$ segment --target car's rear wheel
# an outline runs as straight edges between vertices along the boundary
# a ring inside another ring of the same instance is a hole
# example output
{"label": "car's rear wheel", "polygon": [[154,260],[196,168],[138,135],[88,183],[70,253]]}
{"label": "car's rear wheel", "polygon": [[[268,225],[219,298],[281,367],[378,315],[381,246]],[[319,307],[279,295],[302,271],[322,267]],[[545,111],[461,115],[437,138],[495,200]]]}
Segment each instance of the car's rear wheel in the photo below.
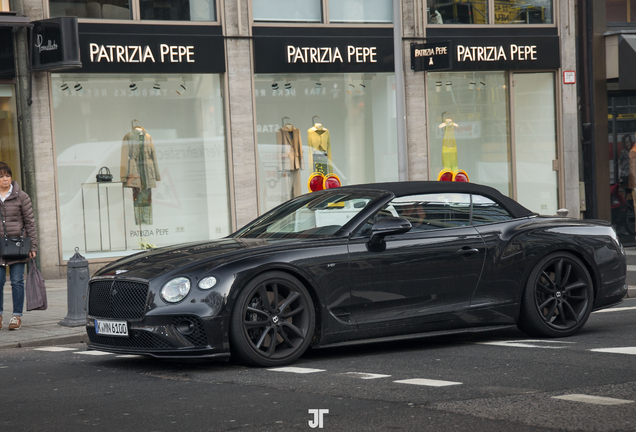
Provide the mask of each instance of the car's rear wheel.
{"label": "car's rear wheel", "polygon": [[294,276],[281,272],[268,272],[253,279],[240,293],[233,308],[230,329],[230,340],[232,353],[241,360],[249,364],[268,367],[285,365],[291,363],[300,357],[310,344],[315,324],[315,314],[313,302],[306,288]]}
{"label": "car's rear wheel", "polygon": [[522,300],[520,317],[518,324],[519,328],[526,333],[533,336],[550,337],[563,337],[572,335],[581,329],[589,317],[593,302],[593,285],[588,271],[578,258],[567,252],[557,252],[549,255],[542,259],[534,268],[527,281]]}

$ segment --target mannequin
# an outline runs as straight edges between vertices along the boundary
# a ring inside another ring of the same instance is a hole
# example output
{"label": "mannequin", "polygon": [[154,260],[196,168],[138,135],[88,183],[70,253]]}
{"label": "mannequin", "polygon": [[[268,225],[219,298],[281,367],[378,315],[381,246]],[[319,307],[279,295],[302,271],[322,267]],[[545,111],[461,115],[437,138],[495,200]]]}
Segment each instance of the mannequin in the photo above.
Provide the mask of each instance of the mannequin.
{"label": "mannequin", "polygon": [[156,181],[160,181],[160,177],[154,145],[151,137],[144,128],[133,123],[133,129],[124,136],[122,144],[120,177],[125,186],[133,189],[135,225],[149,225],[153,224],[152,215],[152,202],[151,189],[156,187]]}
{"label": "mannequin", "polygon": [[323,174],[327,174],[332,173],[332,158],[330,136],[329,130],[320,123],[316,122],[308,131],[308,145],[311,150],[309,155],[310,169],[314,172],[319,172]]}
{"label": "mannequin", "polygon": [[304,169],[302,143],[299,129],[295,127],[290,123],[286,123],[283,127],[277,131],[277,142],[280,146],[279,171],[288,176],[289,182],[289,188],[292,198],[302,195],[300,174],[300,170]]}
{"label": "mannequin", "polygon": [[458,168],[458,160],[455,136],[455,130],[458,126],[452,119],[448,118],[438,126],[440,129],[444,129],[442,156],[442,164],[445,169],[449,169],[455,172]]}

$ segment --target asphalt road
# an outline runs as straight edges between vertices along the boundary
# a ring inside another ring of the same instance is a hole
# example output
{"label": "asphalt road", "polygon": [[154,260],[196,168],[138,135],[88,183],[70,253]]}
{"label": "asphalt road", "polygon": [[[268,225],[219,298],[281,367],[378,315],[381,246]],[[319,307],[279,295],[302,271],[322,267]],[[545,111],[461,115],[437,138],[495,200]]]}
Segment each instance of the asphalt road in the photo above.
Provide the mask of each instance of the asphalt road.
{"label": "asphalt road", "polygon": [[636,299],[628,299],[618,309],[594,313],[581,333],[567,339],[533,340],[514,329],[486,333],[312,351],[292,365],[292,369],[276,370],[246,367],[231,363],[180,363],[86,351],[84,345],[12,349],[0,351],[0,388],[4,397],[0,405],[0,431],[134,431],[233,430],[260,431],[310,430],[315,417],[308,410],[323,410],[323,429],[331,431],[377,430],[438,431],[539,431],[543,430],[610,431],[636,430]]}

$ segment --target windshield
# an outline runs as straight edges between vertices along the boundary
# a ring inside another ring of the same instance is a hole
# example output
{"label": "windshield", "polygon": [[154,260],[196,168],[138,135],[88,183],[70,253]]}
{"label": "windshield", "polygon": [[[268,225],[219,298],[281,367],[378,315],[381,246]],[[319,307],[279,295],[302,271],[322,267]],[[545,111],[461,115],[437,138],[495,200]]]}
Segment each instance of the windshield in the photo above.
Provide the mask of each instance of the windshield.
{"label": "windshield", "polygon": [[363,192],[357,192],[333,191],[335,192],[309,194],[290,201],[276,208],[232,235],[236,238],[319,238],[333,235],[355,216],[366,207],[368,203],[377,198],[378,194]]}

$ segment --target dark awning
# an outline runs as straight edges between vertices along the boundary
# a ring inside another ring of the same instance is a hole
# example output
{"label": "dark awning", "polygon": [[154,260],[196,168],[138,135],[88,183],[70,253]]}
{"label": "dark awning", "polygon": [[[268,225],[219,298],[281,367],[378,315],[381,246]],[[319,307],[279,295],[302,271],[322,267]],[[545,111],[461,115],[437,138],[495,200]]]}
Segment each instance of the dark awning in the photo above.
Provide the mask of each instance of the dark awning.
{"label": "dark awning", "polygon": [[22,16],[18,16],[16,12],[0,12],[0,27],[31,27],[34,25],[30,21],[28,17]]}

